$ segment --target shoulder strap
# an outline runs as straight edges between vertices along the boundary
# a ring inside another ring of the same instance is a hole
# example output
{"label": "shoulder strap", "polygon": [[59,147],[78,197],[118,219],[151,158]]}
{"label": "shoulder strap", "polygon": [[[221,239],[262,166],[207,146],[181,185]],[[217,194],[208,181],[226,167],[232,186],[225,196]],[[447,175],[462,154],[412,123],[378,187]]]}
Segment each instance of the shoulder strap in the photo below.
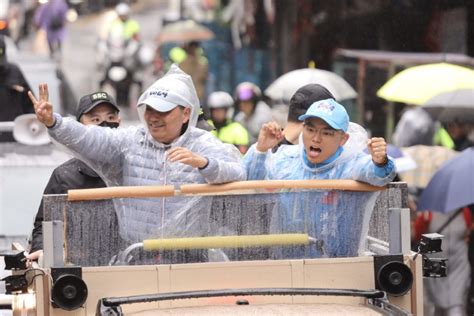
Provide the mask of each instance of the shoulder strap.
{"label": "shoulder strap", "polygon": [[452,213],[450,217],[443,223],[437,231],[437,233],[441,234],[444,229],[462,212],[464,208],[459,208],[456,212]]}

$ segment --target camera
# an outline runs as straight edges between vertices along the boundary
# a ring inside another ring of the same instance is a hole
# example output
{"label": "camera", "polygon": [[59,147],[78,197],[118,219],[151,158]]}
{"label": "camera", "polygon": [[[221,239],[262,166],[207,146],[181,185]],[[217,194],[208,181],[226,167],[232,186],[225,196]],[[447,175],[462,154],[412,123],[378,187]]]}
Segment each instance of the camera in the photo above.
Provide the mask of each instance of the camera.
{"label": "camera", "polygon": [[27,260],[25,256],[23,251],[8,251],[10,252],[5,252],[0,254],[0,256],[4,257],[5,266],[4,270],[23,270],[27,268],[26,264]]}
{"label": "camera", "polygon": [[421,241],[420,239],[419,245],[418,252],[422,254],[428,254],[441,252],[442,250],[441,248],[442,240],[444,237],[443,235],[436,233],[430,233],[428,234],[422,234]]}
{"label": "camera", "polygon": [[423,258],[423,276],[426,277],[437,278],[442,277],[446,277],[447,275],[447,263],[448,259],[442,258],[429,258],[425,256]]}
{"label": "camera", "polygon": [[22,275],[11,275],[6,277],[2,279],[1,280],[5,282],[5,286],[6,294],[22,293],[26,293],[27,292],[28,284],[27,280],[24,274],[20,274]]}

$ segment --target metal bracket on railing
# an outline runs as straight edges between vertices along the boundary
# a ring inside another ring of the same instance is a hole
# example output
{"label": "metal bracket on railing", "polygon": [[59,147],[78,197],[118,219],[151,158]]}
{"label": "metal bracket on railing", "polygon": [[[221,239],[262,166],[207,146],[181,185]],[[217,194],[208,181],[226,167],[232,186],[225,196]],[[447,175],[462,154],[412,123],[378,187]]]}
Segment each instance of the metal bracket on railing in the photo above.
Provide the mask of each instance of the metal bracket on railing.
{"label": "metal bracket on railing", "polygon": [[141,243],[135,243],[126,248],[125,250],[118,254],[115,261],[113,260],[116,258],[112,258],[110,265],[128,265],[131,259],[130,253],[134,250],[139,248],[143,248],[143,242],[139,242]]}
{"label": "metal bracket on railing", "polygon": [[390,208],[389,211],[389,254],[410,254],[411,249],[410,232],[410,212],[408,208]]}
{"label": "metal bracket on railing", "polygon": [[64,225],[62,221],[42,221],[43,235],[43,246],[44,250],[43,265],[44,268],[56,267],[60,267],[64,266],[64,228],[63,230]]}

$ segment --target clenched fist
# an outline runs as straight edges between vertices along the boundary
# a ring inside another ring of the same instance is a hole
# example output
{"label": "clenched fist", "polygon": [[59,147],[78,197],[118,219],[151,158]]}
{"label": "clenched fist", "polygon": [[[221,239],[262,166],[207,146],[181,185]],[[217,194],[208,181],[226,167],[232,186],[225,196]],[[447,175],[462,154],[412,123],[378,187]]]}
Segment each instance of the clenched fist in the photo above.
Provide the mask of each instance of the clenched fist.
{"label": "clenched fist", "polygon": [[384,138],[372,137],[374,138],[369,139],[368,142],[368,151],[371,156],[372,156],[372,160],[377,164],[380,165],[384,165],[386,164],[388,159],[387,156],[387,145]]}
{"label": "clenched fist", "polygon": [[256,149],[261,152],[265,152],[270,149],[277,145],[283,138],[284,134],[281,127],[275,122],[270,122],[263,125],[259,133],[258,142],[257,140]]}

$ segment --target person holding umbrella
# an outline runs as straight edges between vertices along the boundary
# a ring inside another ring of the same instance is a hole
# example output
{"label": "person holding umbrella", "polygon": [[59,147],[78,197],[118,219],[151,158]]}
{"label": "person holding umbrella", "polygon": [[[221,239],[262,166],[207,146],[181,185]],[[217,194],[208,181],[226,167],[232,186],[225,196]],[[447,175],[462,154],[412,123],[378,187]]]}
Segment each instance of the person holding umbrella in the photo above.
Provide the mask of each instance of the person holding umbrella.
{"label": "person holding umbrella", "polygon": [[185,44],[183,48],[185,55],[184,59],[178,64],[181,69],[185,72],[190,75],[193,81],[198,97],[201,102],[205,101],[206,90],[206,86],[208,75],[209,69],[208,61],[198,41],[192,41]]}
{"label": "person holding umbrella", "polygon": [[474,124],[467,122],[463,122],[458,119],[445,123],[445,128],[447,132],[453,141],[454,147],[453,149],[457,151],[462,151],[467,148],[474,146]]}
{"label": "person holding umbrella", "polygon": [[472,261],[470,265],[468,258],[468,247],[472,248],[472,239],[468,246],[465,238],[470,234],[472,223],[472,211],[474,203],[474,179],[472,172],[474,165],[474,147],[470,147],[455,157],[447,161],[443,165],[434,175],[421,195],[418,205],[418,210],[429,210],[432,217],[427,232],[437,232],[444,235],[443,246],[443,252],[435,255],[448,258],[448,273],[446,278],[434,279],[425,279],[426,298],[434,308],[433,315],[465,315],[466,301],[469,285]]}

